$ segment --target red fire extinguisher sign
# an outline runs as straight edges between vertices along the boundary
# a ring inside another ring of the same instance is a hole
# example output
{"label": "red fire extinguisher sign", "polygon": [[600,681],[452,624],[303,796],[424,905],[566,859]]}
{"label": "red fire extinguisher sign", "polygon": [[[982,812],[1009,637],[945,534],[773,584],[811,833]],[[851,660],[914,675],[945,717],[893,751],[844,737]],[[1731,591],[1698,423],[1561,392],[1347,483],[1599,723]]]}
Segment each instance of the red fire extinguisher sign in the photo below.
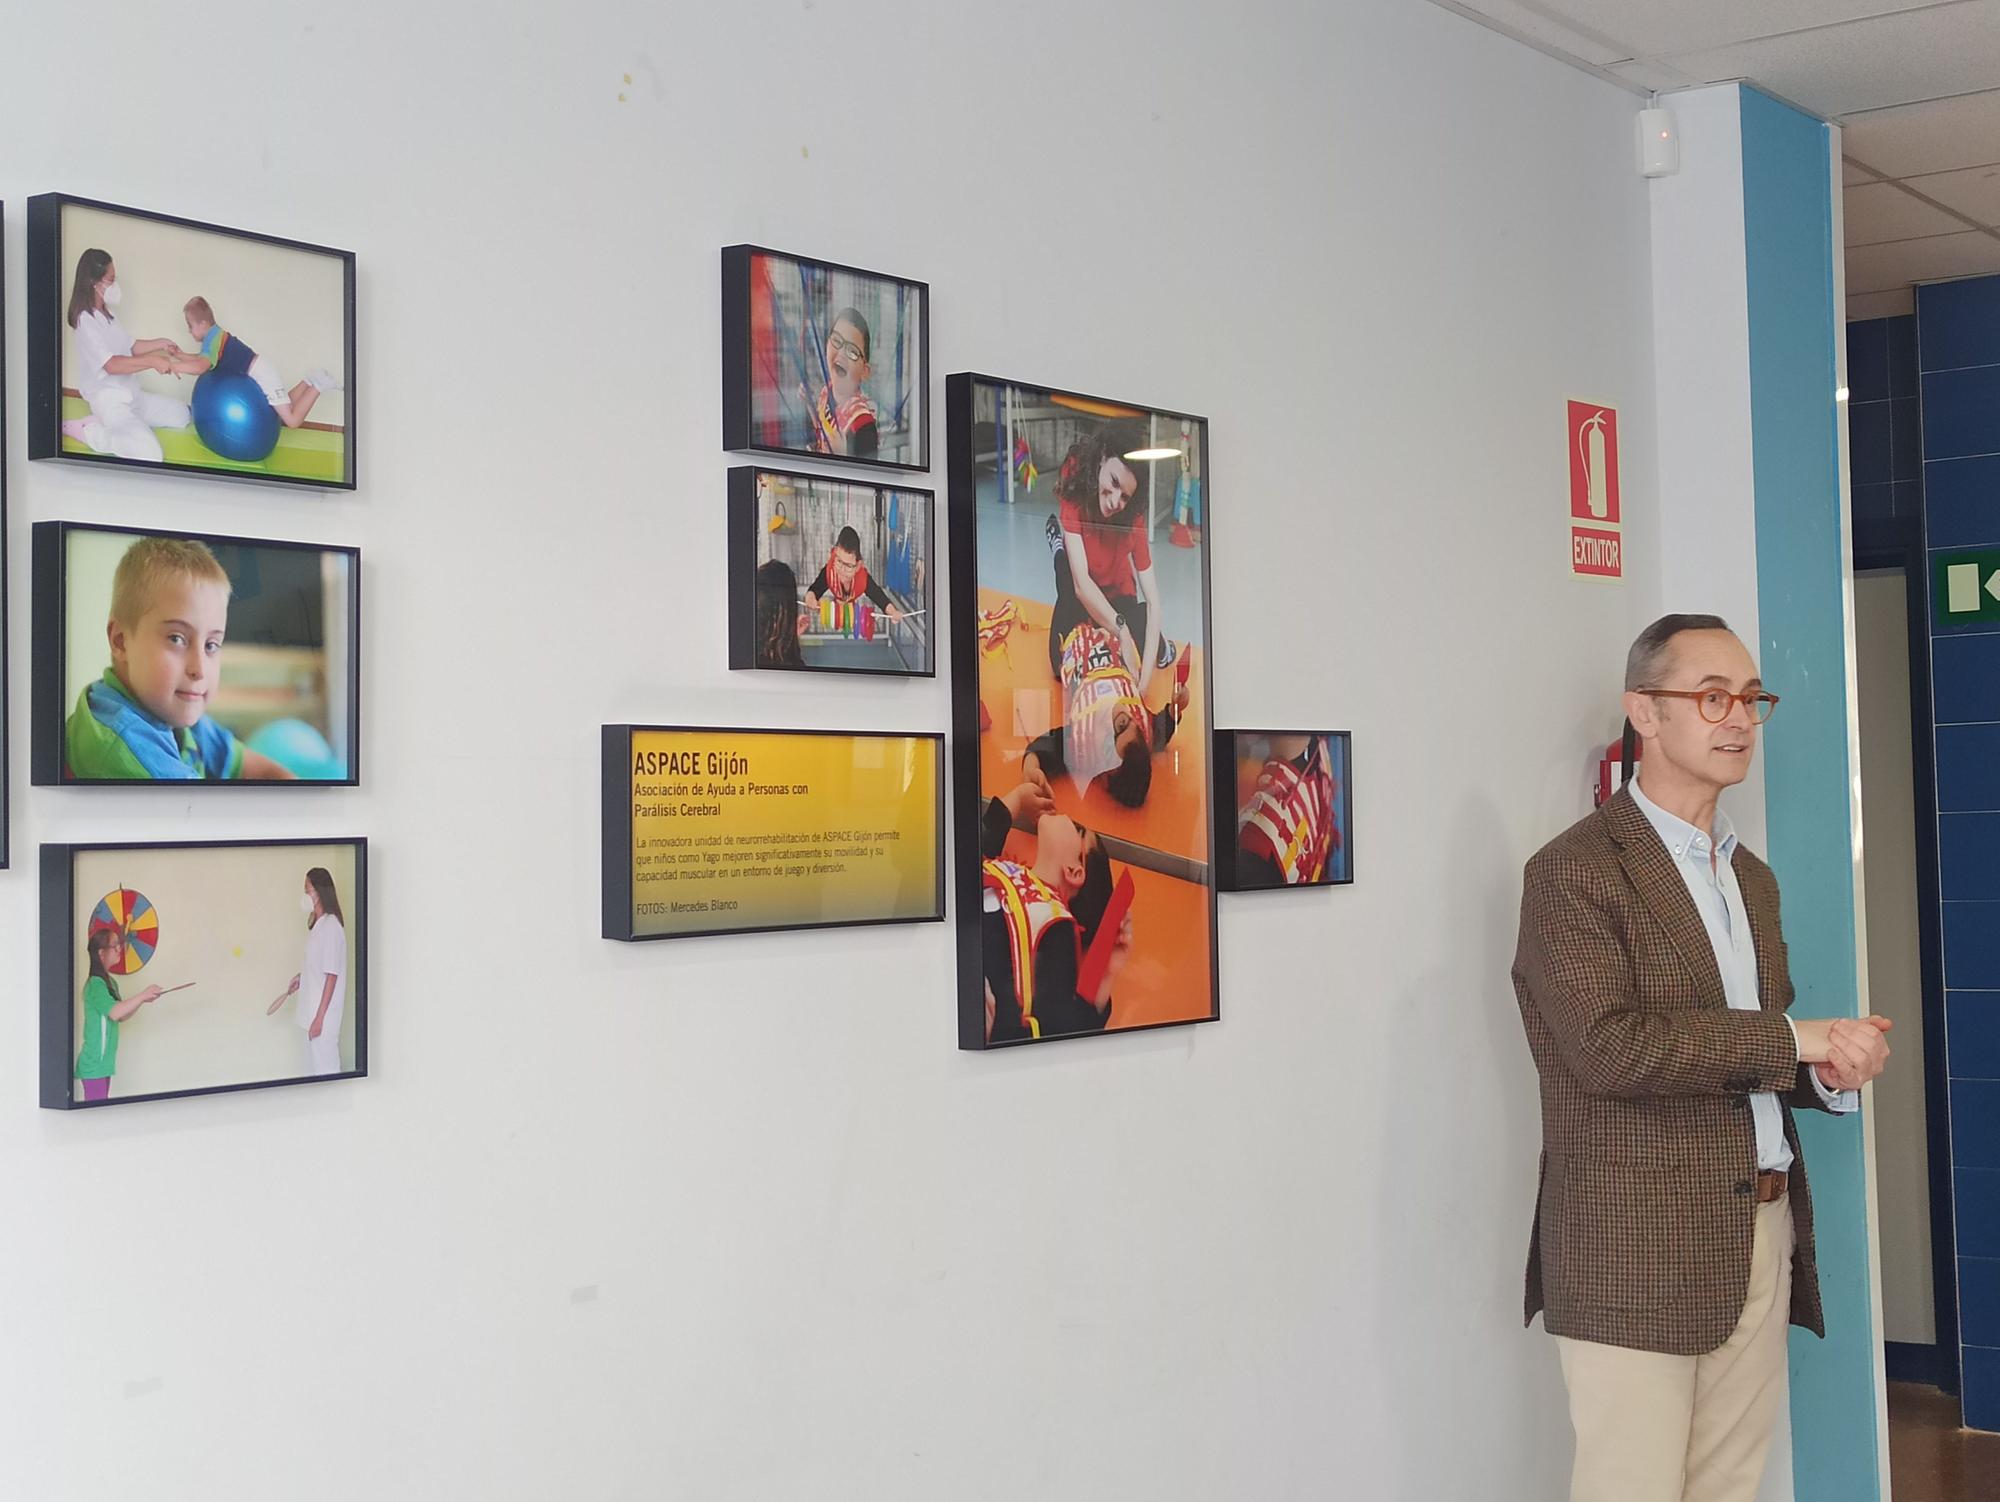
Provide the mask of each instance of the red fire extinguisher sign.
{"label": "red fire extinguisher sign", "polygon": [[1602,579],[1623,578],[1622,527],[1616,409],[1607,405],[1571,400],[1567,404],[1567,428],[1571,510],[1570,529],[1571,572],[1575,576]]}

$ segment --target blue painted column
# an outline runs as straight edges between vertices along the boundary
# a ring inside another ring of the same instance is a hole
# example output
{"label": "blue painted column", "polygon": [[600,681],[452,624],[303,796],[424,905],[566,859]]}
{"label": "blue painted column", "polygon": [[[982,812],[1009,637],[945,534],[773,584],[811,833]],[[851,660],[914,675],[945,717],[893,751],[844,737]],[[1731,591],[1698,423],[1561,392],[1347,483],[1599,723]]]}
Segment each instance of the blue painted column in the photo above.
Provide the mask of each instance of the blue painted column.
{"label": "blue painted column", "polygon": [[1987,277],[1918,288],[1918,360],[1923,396],[1924,507],[1932,662],[1932,707],[1936,747],[1940,894],[1942,899],[1949,1091],[1964,1418],[1969,1427],[2000,1431],[2000,623],[1942,624],[1936,564],[1966,550],[2000,550],[2000,278]]}
{"label": "blue painted column", "polygon": [[[1845,534],[1839,456],[1831,141],[1823,123],[1745,86],[1740,93],[1760,665],[1766,685],[1784,701],[1766,734],[1763,754],[1769,855],[1781,886],[1784,924],[1801,1017],[1855,1013],[1858,993],[1850,779]],[[1816,1244],[1828,1339],[1793,1331],[1791,1370],[1795,1495],[1813,1502],[1876,1502],[1880,1495],[1877,1366],[1867,1222],[1865,1142],[1859,1121],[1806,1112],[1799,1121],[1816,1214]]]}

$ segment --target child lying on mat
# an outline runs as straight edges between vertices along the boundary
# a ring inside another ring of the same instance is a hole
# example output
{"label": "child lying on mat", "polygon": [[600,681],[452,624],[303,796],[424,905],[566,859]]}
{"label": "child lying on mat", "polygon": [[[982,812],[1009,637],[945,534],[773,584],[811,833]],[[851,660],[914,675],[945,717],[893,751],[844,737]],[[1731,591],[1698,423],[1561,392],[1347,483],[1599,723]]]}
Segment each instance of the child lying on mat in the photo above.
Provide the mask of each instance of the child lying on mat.
{"label": "child lying on mat", "polygon": [[[1113,900],[1114,885],[1109,858],[1094,832],[1055,810],[1044,781],[1031,777],[1004,796],[989,799],[982,816],[982,960],[989,1006],[986,1030],[989,1042],[1005,1042],[1104,1029],[1110,1017],[1112,983],[1132,950],[1132,922],[1128,911],[1119,917],[1107,961],[1095,982],[1087,978],[1088,956]],[[1037,853],[1028,865],[1001,857],[1010,829],[1033,831]]]}
{"label": "child lying on mat", "polygon": [[1068,770],[1082,789],[1101,776],[1107,792],[1125,807],[1142,807],[1151,788],[1153,754],[1165,750],[1189,701],[1188,672],[1190,661],[1183,647],[1170,701],[1157,712],[1148,709],[1135,678],[1122,659],[1118,637],[1087,618],[1071,628],[1061,643],[1060,669],[1064,709],[1063,723],[1029,745],[1023,770],[1055,777]]}
{"label": "child lying on mat", "polygon": [[66,725],[66,756],[71,775],[86,779],[181,780],[234,779],[287,780],[296,774],[246,745],[205,713],[218,687],[231,584],[224,569],[204,543],[149,536],[131,544],[116,569],[107,632],[112,663],[102,678],[86,686]]}
{"label": "child lying on mat", "polygon": [[227,375],[247,375],[263,389],[271,406],[285,426],[295,429],[303,425],[322,391],[340,389],[342,383],[326,369],[308,371],[304,379],[287,389],[274,364],[240,339],[217,326],[209,302],[197,294],[183,306],[188,331],[208,369]]}

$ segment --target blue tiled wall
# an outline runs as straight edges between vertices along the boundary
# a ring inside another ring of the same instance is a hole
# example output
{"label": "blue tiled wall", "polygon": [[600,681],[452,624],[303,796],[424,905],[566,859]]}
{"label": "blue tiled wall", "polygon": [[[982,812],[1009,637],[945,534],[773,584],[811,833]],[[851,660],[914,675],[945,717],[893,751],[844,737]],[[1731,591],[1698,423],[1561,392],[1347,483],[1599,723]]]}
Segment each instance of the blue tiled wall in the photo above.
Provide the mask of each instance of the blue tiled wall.
{"label": "blue tiled wall", "polygon": [[1920,430],[1915,316],[1903,316],[1848,324],[1846,330],[1849,397],[1849,448],[1852,509],[1857,544],[1870,532],[1898,518],[1914,521],[1923,508],[1923,451]]}
{"label": "blue tiled wall", "polygon": [[[1965,1421],[1971,1427],[2000,1431],[2000,629],[1970,625],[1940,630],[1933,621],[1931,637],[1947,1026]],[[1922,499],[1926,548],[2000,547],[2000,276],[1919,287],[1916,320],[1922,443]],[[1866,377],[1891,411],[1891,467],[1897,462],[1893,433],[1898,395],[1889,347],[1896,336],[1886,328],[1878,341],[1872,329],[1904,320],[1880,320],[1850,328],[1850,400],[1863,394],[1852,360],[1857,344],[1871,363]],[[1859,437],[1850,438],[1858,534],[1863,490]],[[1871,445],[1882,422],[1872,417],[1865,426]],[[1896,483],[1892,473],[1888,515],[1896,516]]]}

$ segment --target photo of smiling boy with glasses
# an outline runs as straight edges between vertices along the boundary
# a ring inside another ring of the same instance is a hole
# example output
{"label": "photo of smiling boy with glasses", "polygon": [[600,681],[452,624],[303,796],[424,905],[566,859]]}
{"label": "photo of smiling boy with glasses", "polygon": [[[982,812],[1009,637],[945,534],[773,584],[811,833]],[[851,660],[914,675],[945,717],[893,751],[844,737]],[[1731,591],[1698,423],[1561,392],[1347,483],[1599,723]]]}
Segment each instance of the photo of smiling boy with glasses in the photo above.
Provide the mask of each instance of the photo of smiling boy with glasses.
{"label": "photo of smiling boy with glasses", "polygon": [[817,456],[858,464],[910,469],[929,468],[927,290],[925,284],[747,246],[725,249],[723,262],[724,448]]}

